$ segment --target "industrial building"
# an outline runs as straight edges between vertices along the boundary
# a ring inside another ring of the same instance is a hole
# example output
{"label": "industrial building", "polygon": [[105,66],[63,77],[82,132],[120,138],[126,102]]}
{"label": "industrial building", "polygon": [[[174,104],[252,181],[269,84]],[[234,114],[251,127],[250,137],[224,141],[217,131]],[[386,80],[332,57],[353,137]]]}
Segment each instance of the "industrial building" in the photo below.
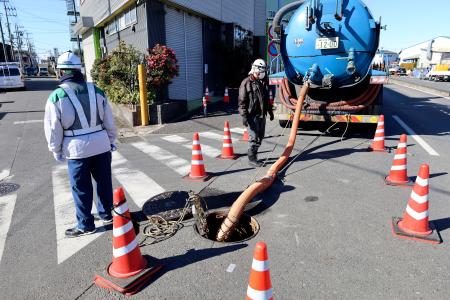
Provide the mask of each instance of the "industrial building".
{"label": "industrial building", "polygon": [[409,63],[414,64],[416,68],[423,69],[427,68],[432,69],[436,66],[441,65],[450,65],[450,37],[441,36],[430,40],[423,42],[402,50],[399,55],[400,60],[400,64]]}
{"label": "industrial building", "polygon": [[76,26],[76,32],[82,36],[85,68],[88,79],[95,59],[106,55],[112,51],[121,41],[134,46],[143,53],[156,44],[163,44],[175,50],[180,68],[179,76],[174,78],[168,89],[168,95],[171,100],[181,100],[188,101],[201,99],[207,85],[211,94],[223,94],[224,85],[221,81],[221,57],[215,54],[215,48],[220,41],[231,45],[237,45],[245,39],[251,39],[254,56],[263,57],[265,52],[266,18],[266,0],[230,0],[226,1],[216,0],[175,0],[169,1],[147,0],[106,0],[102,1],[90,0],[80,0],[80,19]]}

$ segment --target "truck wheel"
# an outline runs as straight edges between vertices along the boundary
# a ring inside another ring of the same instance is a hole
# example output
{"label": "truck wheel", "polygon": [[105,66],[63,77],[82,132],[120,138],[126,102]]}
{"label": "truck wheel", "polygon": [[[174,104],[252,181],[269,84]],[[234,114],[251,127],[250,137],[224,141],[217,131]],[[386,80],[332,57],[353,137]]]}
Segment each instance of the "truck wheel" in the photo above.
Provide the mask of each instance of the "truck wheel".
{"label": "truck wheel", "polygon": [[291,128],[292,124],[289,120],[279,120],[279,123],[280,127],[285,128],[285,127],[287,128]]}

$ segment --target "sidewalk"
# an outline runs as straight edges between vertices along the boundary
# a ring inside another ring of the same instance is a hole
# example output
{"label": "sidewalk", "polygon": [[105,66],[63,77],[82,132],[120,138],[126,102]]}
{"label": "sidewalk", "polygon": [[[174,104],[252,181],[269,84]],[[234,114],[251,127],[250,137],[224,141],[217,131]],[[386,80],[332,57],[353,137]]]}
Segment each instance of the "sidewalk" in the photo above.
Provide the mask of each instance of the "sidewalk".
{"label": "sidewalk", "polygon": [[446,97],[450,96],[450,82],[437,82],[425,80],[421,80],[416,78],[402,77],[395,77],[391,76],[388,82],[420,90],[427,92],[438,94]]}

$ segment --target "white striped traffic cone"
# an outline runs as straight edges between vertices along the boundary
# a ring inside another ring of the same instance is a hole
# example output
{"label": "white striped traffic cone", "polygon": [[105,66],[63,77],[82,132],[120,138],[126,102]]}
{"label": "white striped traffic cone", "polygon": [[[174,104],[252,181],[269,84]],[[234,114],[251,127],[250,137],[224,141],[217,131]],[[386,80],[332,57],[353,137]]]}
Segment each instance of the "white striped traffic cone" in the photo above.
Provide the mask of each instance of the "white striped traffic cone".
{"label": "white striped traffic cone", "polygon": [[269,300],[273,299],[273,291],[270,276],[268,257],[267,247],[264,242],[258,242],[255,246],[251,270],[250,271],[249,282],[247,290],[246,300]]}
{"label": "white striped traffic cone", "polygon": [[228,121],[225,121],[224,128],[223,144],[222,151],[221,155],[217,158],[226,159],[236,159],[237,156],[234,153],[230,129]]}
{"label": "white striped traffic cone", "polygon": [[407,170],[407,138],[406,133],[400,136],[400,141],[395,152],[394,160],[391,168],[390,173],[385,179],[386,184],[393,185],[406,185],[412,182],[408,179]]}
{"label": "white striped traffic cone", "polygon": [[380,115],[378,122],[377,128],[375,134],[371,147],[369,149],[372,151],[385,152],[385,134],[384,127],[385,129],[384,122],[384,115]]}

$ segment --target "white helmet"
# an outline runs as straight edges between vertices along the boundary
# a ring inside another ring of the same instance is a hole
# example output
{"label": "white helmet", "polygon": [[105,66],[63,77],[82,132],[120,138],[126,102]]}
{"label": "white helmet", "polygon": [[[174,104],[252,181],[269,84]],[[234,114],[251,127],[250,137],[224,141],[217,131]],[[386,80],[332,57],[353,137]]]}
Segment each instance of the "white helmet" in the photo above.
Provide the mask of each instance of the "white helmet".
{"label": "white helmet", "polygon": [[81,70],[82,67],[80,58],[76,55],[71,52],[72,51],[67,51],[58,57],[57,64],[57,69],[74,69]]}
{"label": "white helmet", "polygon": [[258,59],[253,62],[252,67],[249,73],[249,75],[255,73],[255,72],[262,73],[266,72],[266,64],[264,60],[262,59]]}

